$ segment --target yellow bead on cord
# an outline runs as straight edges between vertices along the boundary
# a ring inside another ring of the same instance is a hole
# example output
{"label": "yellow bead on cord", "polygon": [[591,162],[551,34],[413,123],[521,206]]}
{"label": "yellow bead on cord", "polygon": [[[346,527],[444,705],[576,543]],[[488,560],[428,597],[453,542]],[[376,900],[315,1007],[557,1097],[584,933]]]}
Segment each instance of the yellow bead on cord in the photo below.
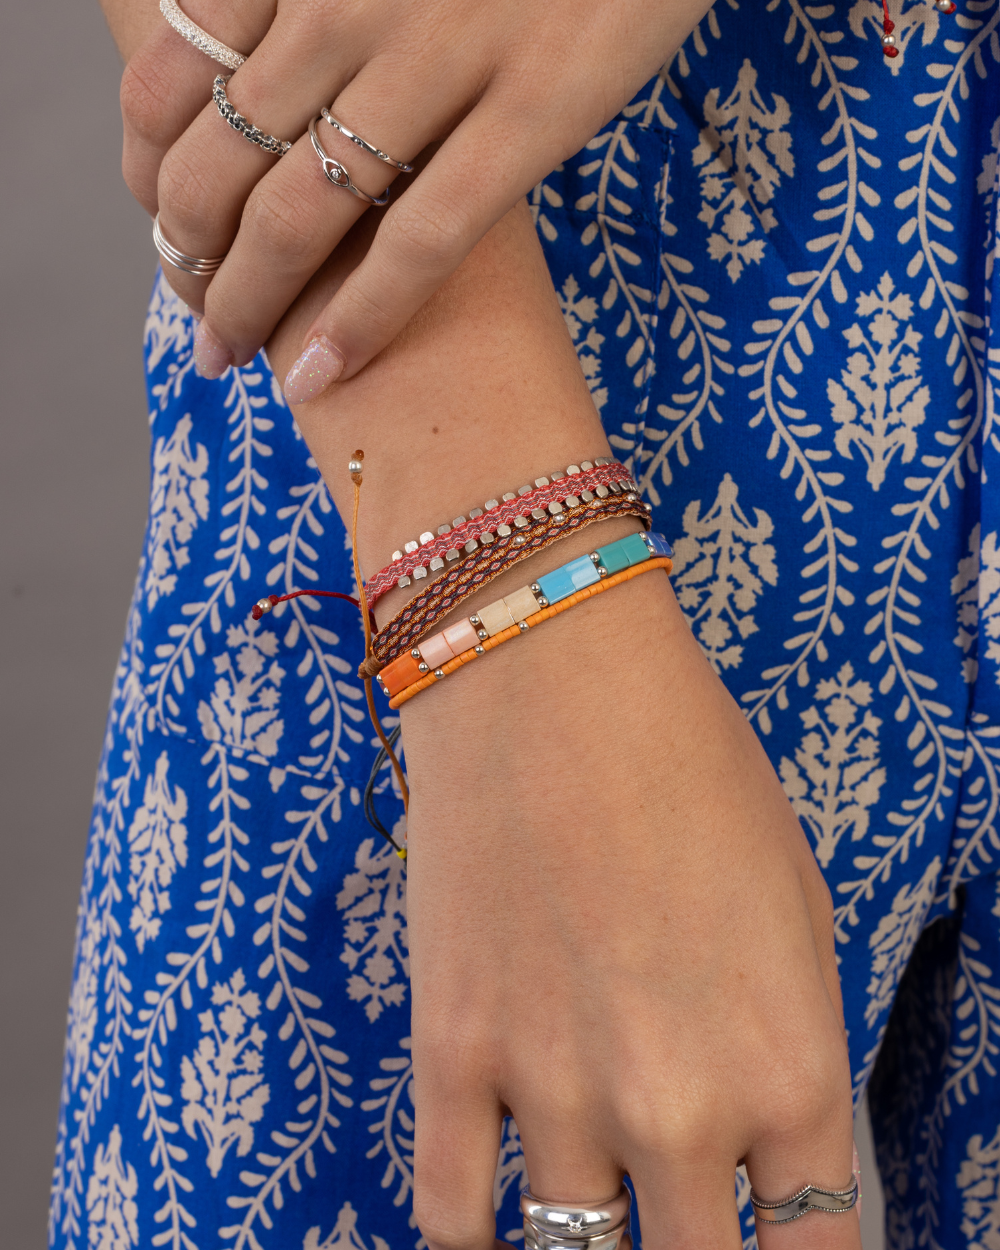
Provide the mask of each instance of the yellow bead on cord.
{"label": "yellow bead on cord", "polygon": [[[621,571],[579,591],[556,604],[542,609],[526,618],[524,624],[531,628],[565,611],[581,602],[653,569],[663,568],[668,574],[672,571],[672,561],[666,557],[657,557]],[[421,692],[471,661],[479,658],[481,654],[523,634],[519,624],[507,628],[482,642],[478,649],[472,648],[448,661],[433,673],[423,677],[390,699],[389,707],[394,710]]]}

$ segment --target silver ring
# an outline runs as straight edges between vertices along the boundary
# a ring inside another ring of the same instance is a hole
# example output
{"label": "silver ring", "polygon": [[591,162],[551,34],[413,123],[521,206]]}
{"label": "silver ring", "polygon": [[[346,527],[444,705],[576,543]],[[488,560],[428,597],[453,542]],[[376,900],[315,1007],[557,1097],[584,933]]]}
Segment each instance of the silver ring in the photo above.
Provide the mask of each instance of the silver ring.
{"label": "silver ring", "polygon": [[316,123],[322,118],[314,117],[309,124],[309,134],[313,147],[323,166],[323,174],[332,185],[347,190],[358,198],[370,205],[384,206],[389,200],[390,191],[388,187],[380,198],[373,198],[355,185],[345,167],[338,161],[331,157],[323,148],[316,133]]}
{"label": "silver ring", "polygon": [[843,1190],[828,1190],[812,1185],[807,1185],[791,1197],[775,1202],[765,1202],[751,1189],[750,1198],[757,1217],[767,1223],[788,1223],[814,1210],[830,1213],[843,1213],[855,1208],[859,1194],[858,1180],[855,1176],[852,1186]]}
{"label": "silver ring", "polygon": [[173,267],[195,276],[211,276],[219,269],[225,258],[224,256],[210,259],[198,258],[184,254],[170,244],[163,234],[158,212],[153,220],[153,237],[154,245],[162,259]]}
{"label": "silver ring", "polygon": [[629,1191],[623,1187],[619,1194],[607,1202],[591,1204],[555,1203],[540,1200],[526,1188],[520,1198],[526,1250],[631,1250],[632,1242],[627,1228],[631,1201]]}
{"label": "silver ring", "polygon": [[236,70],[246,61],[245,57],[210,35],[184,14],[175,0],[160,0],[159,8],[161,13],[171,27],[184,39],[217,62],[232,70]]}
{"label": "silver ring", "polygon": [[404,173],[413,172],[413,165],[395,160],[354,133],[334,117],[327,108],[323,108],[321,114],[323,119],[346,138],[362,149],[383,162]]}
{"label": "silver ring", "polygon": [[230,126],[250,142],[271,154],[282,156],[292,148],[292,142],[281,140],[262,131],[251,123],[229,102],[226,91],[227,78],[219,74],[214,80],[212,95],[220,115]]}

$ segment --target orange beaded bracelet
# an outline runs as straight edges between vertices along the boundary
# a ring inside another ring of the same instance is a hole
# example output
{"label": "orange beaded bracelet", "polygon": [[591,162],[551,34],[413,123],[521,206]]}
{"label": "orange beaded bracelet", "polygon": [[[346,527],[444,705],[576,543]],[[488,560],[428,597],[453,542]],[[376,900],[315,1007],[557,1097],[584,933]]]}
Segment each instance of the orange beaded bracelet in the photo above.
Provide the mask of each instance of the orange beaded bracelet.
{"label": "orange beaded bracelet", "polygon": [[653,569],[662,568],[669,574],[672,570],[672,560],[666,556],[644,561],[584,588],[570,596],[533,614],[522,621],[482,641],[477,647],[468,649],[404,689],[389,700],[389,707],[395,710],[415,696],[486,652],[520,635],[527,630],[565,611],[581,602]]}

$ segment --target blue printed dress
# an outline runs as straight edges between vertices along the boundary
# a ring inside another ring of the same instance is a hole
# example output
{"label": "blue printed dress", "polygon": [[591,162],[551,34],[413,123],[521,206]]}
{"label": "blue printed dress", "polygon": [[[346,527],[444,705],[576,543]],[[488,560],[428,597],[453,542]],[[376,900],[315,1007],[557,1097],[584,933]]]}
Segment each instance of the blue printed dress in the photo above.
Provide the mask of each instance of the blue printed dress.
{"label": "blue printed dress", "polygon": [[[883,59],[876,1],[720,0],[662,73],[577,156],[535,188],[531,201],[568,328],[615,450],[631,467],[677,553],[674,585],[697,640],[761,737],[832,889],[856,1093],[869,1090],[893,1250],[1000,1248],[1000,490],[1000,431],[994,429],[1000,346],[991,336],[1000,123],[999,0],[965,0],[951,17],[922,0],[889,0],[901,55]],[[51,1244],[62,1250],[412,1250],[423,1245],[411,1217],[412,1120],[405,880],[400,862],[363,821],[361,799],[375,751],[355,673],[363,642],[353,608],[300,598],[255,624],[247,610],[262,593],[351,584],[346,534],[263,357],[210,383],[192,370],[192,323],[161,279],[154,289],[145,335],[152,445],[152,490],[146,542],[115,682],[86,858],[52,1199]],[[516,1126],[507,1122],[495,1182],[499,1234],[518,1242],[517,1192],[526,1179]],[[378,803],[387,820],[401,814],[386,771]],[[749,1246],[753,1220],[743,1180],[736,1189]]]}

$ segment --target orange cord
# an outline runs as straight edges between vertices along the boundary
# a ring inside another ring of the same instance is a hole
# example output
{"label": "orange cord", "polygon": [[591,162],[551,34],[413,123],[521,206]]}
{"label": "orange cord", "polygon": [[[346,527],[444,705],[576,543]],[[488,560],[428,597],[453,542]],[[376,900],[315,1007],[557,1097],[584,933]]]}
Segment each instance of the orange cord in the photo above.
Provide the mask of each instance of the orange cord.
{"label": "orange cord", "polygon": [[[672,561],[666,557],[657,557],[624,570],[577,592],[571,596],[528,617],[525,622],[530,628],[563,612],[585,600],[600,594],[639,575],[657,568],[662,568],[669,574],[672,570]],[[391,698],[388,706],[394,710],[422,691],[442,680],[432,673],[423,677]],[[522,634],[519,624],[507,628],[480,644],[483,651],[488,651]],[[446,662],[439,670],[446,676],[479,657],[477,650],[473,648]]]}
{"label": "orange cord", "polygon": [[[409,790],[401,765],[382,727],[375,704],[371,677],[365,677],[364,682],[369,715],[378,737],[392,764],[402,795],[404,810],[408,815]],[[354,488],[354,502],[352,524],[352,556],[359,599],[365,594],[358,557],[357,532],[361,489],[363,478],[362,468],[364,453],[358,449],[352,456],[351,477]],[[361,610],[365,640],[366,661],[372,654],[372,638],[371,625],[368,611]],[[396,853],[404,862],[407,857],[406,849],[397,847]],[[359,466],[356,470],[355,463]]]}

